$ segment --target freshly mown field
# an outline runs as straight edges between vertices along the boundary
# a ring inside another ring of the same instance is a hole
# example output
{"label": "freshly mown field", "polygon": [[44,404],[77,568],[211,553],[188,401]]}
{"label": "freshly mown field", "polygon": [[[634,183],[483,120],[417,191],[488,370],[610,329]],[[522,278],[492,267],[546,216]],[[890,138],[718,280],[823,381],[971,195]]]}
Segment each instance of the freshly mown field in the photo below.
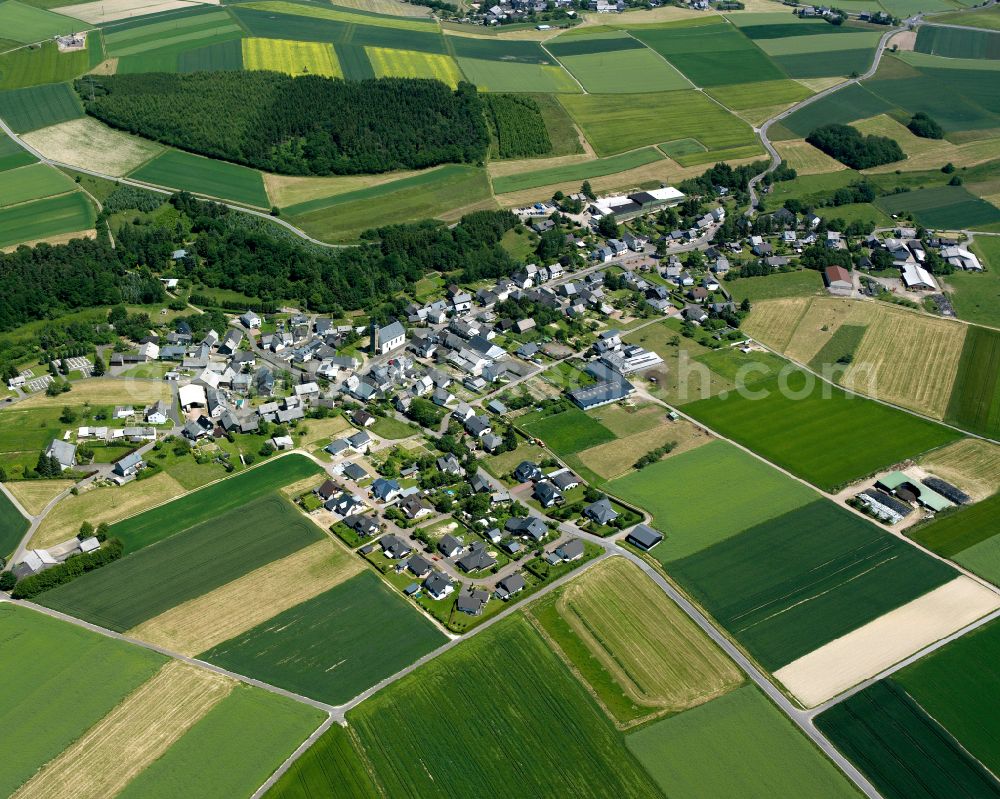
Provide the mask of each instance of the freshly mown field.
{"label": "freshly mown field", "polygon": [[17,89],[0,93],[0,115],[9,126],[17,133],[23,133],[83,116],[83,108],[78,96],[68,83],[55,83],[40,86]]}
{"label": "freshly mown field", "polygon": [[5,493],[0,492],[0,558],[6,558],[17,546],[29,527],[29,522],[17,509]]}
{"label": "freshly mown field", "polygon": [[249,69],[278,71],[294,76],[308,74],[332,77],[344,77],[332,45],[318,42],[302,42],[272,39],[248,38],[242,40],[242,57],[244,68]]}
{"label": "freshly mown field", "polygon": [[534,413],[519,418],[519,426],[532,436],[542,440],[549,447],[559,455],[569,455],[584,449],[613,440],[615,436],[612,432],[580,410],[573,408],[553,415],[539,416]]}
{"label": "freshly mown field", "polygon": [[316,699],[335,704],[342,703],[403,668],[444,642],[446,638],[437,628],[371,572],[363,573],[203,653],[202,659]]}
{"label": "freshly mown field", "polygon": [[889,214],[912,213],[915,220],[921,225],[947,230],[962,228],[975,228],[1000,222],[1000,209],[977,197],[961,186],[943,186],[881,197],[874,202],[877,207]]}
{"label": "freshly mown field", "polygon": [[82,192],[74,192],[25,203],[0,210],[0,248],[23,242],[30,242],[56,235],[93,229],[96,217],[91,201]]}
{"label": "freshly mown field", "polygon": [[[657,789],[595,703],[522,616],[507,619],[430,662],[347,714],[387,795],[431,797],[487,795],[606,797],[611,796],[658,796]],[[500,651],[505,665],[498,669],[495,662]],[[555,762],[573,765],[555,768]]]}
{"label": "freshly mown field", "polygon": [[[921,454],[957,439],[961,434],[940,425],[844,391],[796,370],[787,375],[769,379],[753,387],[756,399],[736,392],[686,404],[684,411],[714,429],[823,489],[831,490],[873,473],[884,467]],[[827,443],[833,439],[841,443],[836,451],[831,451]]]}
{"label": "freshly mown field", "polygon": [[351,732],[337,724],[333,724],[314,745],[299,758],[266,795],[270,799],[324,799],[335,795],[340,799],[379,799],[382,795],[375,786],[354,743]]}
{"label": "freshly mown field", "polygon": [[110,534],[123,540],[127,553],[135,551],[231,511],[237,510],[247,503],[281,487],[321,473],[321,468],[303,456],[295,454],[276,459],[173,501],[151,509],[113,525]]}
{"label": "freshly mown field", "polygon": [[241,684],[211,709],[157,760],[136,777],[118,796],[122,799],[171,799],[182,796],[188,799],[209,799],[251,795],[319,724],[324,716],[321,712],[275,694]]}
{"label": "freshly mown field", "polygon": [[623,558],[613,558],[594,566],[551,599],[532,607],[532,613],[620,724],[655,714],[679,712],[703,703],[738,686],[744,679],[736,665],[636,566]]}
{"label": "freshly mown field", "polygon": [[956,485],[977,501],[984,500],[1000,490],[1000,446],[980,439],[966,438],[931,453],[920,460],[919,465],[928,472]]}
{"label": "freshly mown field", "polygon": [[973,432],[995,438],[1000,430],[1000,331],[973,326],[968,329],[958,366],[953,390],[946,414],[947,420]]}
{"label": "freshly mown field", "polygon": [[[133,646],[4,602],[0,607],[0,674],[4,687],[0,702],[0,722],[4,730],[4,766],[0,773],[0,794],[9,795],[46,763],[58,755],[115,707],[123,698],[153,675],[167,659],[151,651]],[[77,689],[82,674],[101,675],[85,692]]]}
{"label": "freshly mown field", "polygon": [[916,41],[914,49],[919,52],[951,58],[985,59],[1000,60],[1000,33],[983,30],[974,30],[944,27],[933,25],[925,25],[918,28]]}
{"label": "freshly mown field", "polygon": [[1000,783],[960,746],[958,742],[893,681],[882,681],[849,698],[817,717],[817,726],[865,773],[885,799],[912,799],[919,796],[928,799],[951,799],[956,796],[985,797],[1000,797]]}
{"label": "freshly mown field", "polygon": [[75,184],[68,176],[53,167],[40,163],[0,172],[0,208],[75,191]]}
{"label": "freshly mown field", "polygon": [[631,151],[620,155],[521,173],[496,177],[492,180],[494,191],[498,194],[514,192],[571,181],[581,181],[634,169],[663,159],[662,153],[651,147]]}
{"label": "freshly mown field", "polygon": [[955,510],[935,519],[930,523],[916,528],[909,534],[911,538],[942,557],[953,558],[960,553],[1000,533],[1000,494],[995,494],[989,498],[975,504]]}
{"label": "freshly mown field", "polygon": [[668,797],[740,796],[749,799],[772,799],[785,796],[844,798],[857,796],[853,786],[792,724],[755,686],[747,686],[683,714],[659,721],[627,736],[627,745],[654,778]]}
{"label": "freshly mown field", "polygon": [[607,94],[618,93],[659,92],[669,90],[690,88],[690,82],[660,56],[648,48],[642,47],[636,49],[623,49],[606,52],[572,55],[560,55],[561,62],[577,79],[589,93]]}
{"label": "freshly mown field", "polygon": [[698,162],[710,161],[722,152],[740,151],[727,157],[744,157],[757,154],[759,146],[750,126],[695,90],[680,90],[671,92],[643,94],[585,95],[561,96],[560,100],[580,127],[599,155],[605,156],[624,152],[642,146],[688,138],[696,139],[709,151],[714,151],[716,155],[701,153],[694,155]]}
{"label": "freshly mown field", "polygon": [[934,559],[823,498],[758,525],[684,559],[669,564],[669,570],[687,590],[769,670],[775,670],[955,577],[954,568]]}
{"label": "freshly mown field", "polygon": [[[761,522],[814,501],[817,495],[813,491],[726,442],[713,441],[690,451],[671,457],[607,484],[607,489],[615,495],[648,511],[653,515],[653,526],[664,533],[666,539],[650,552],[652,556],[664,564],[689,556]],[[678,501],[678,497],[688,495],[720,481],[725,482],[724,501],[710,504]]]}
{"label": "freshly mown field", "polygon": [[40,603],[120,632],[127,630],[184,602],[207,593],[275,560],[282,558],[320,539],[323,532],[285,500],[276,495],[268,495],[204,522],[39,596]]}
{"label": "freshly mown field", "polygon": [[180,189],[213,197],[232,200],[259,207],[268,207],[269,203],[261,173],[256,170],[228,162],[211,159],[177,150],[169,150],[131,173],[129,177],[162,186]]}

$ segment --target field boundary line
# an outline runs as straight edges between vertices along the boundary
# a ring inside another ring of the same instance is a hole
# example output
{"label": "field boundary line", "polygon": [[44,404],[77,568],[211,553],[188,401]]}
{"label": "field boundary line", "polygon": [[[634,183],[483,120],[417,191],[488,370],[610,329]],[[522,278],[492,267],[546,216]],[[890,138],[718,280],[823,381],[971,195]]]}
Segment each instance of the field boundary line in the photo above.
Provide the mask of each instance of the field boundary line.
{"label": "field boundary line", "polygon": [[577,77],[545,46],[546,41],[540,41],[539,44],[540,48],[551,58],[552,58],[559,67],[561,69],[569,75],[580,88],[584,95],[590,94]]}
{"label": "field boundary line", "polygon": [[691,88],[700,89],[692,81],[663,55],[633,35],[632,31],[628,29],[623,29],[628,37],[642,45],[642,47],[649,50],[662,60],[688,83]]}
{"label": "field boundary line", "polygon": [[274,772],[253,794],[251,799],[259,799],[283,777],[300,757],[321,737],[330,729],[335,721],[334,715],[328,713],[327,717],[285,760]]}

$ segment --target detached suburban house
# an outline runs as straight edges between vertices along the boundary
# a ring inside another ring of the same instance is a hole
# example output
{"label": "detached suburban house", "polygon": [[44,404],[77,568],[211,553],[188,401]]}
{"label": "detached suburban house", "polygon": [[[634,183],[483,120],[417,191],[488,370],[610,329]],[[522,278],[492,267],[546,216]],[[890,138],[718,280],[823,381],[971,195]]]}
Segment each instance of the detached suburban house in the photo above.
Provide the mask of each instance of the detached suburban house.
{"label": "detached suburban house", "polygon": [[122,478],[128,478],[134,476],[143,468],[144,464],[142,457],[138,452],[133,452],[123,457],[114,464],[113,473]]}
{"label": "detached suburban house", "polygon": [[76,464],[76,445],[55,438],[50,444],[45,453],[47,457],[54,457],[59,463],[62,470],[72,469]]}

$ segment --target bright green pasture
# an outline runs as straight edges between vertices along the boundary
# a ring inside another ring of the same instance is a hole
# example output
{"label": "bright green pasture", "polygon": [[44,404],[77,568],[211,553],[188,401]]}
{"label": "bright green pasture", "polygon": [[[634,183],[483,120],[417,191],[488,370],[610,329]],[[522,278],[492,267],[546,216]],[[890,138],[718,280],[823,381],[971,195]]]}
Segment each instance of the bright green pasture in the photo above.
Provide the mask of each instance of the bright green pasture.
{"label": "bright green pasture", "polygon": [[256,170],[228,162],[211,159],[177,150],[169,150],[131,173],[129,177],[158,185],[185,190],[209,196],[232,200],[259,207],[269,207],[269,202],[261,173]]}
{"label": "bright green pasture", "polygon": [[0,93],[0,116],[16,133],[24,133],[83,116],[83,108],[78,96],[68,83],[56,83],[13,90]]}
{"label": "bright green pasture", "polygon": [[713,87],[707,93],[729,108],[736,110],[791,104],[810,96],[812,92],[800,83],[789,80],[774,80],[755,83],[737,84]]}
{"label": "bright green pasture", "polygon": [[686,138],[696,138],[711,151],[755,145],[756,139],[749,124],[731,114],[697,90],[684,90],[665,93],[564,96],[560,100],[582,129],[599,155],[605,156],[623,152],[642,146]]}
{"label": "bright green pasture", "polygon": [[1000,494],[996,494],[987,499],[969,506],[957,509],[937,518],[930,523],[920,526],[908,535],[919,543],[944,558],[954,558],[960,554],[1000,534]]}
{"label": "bright green pasture", "polygon": [[807,296],[815,294],[824,288],[821,274],[815,270],[803,269],[797,271],[760,276],[741,278],[726,282],[726,288],[732,295],[736,302],[740,302],[744,299],[749,299],[752,303],[760,300],[799,296]]}
{"label": "bright green pasture", "polygon": [[782,120],[782,125],[801,137],[805,137],[820,125],[831,123],[846,123],[879,115],[893,109],[892,103],[876,95],[861,85],[854,84],[813,102]]}
{"label": "bright green pasture", "polygon": [[84,73],[92,66],[89,48],[94,47],[93,38],[88,36],[88,50],[60,53],[55,42],[50,41],[37,48],[21,48],[0,54],[0,90],[18,88],[67,81]]}
{"label": "bright green pasture", "polygon": [[578,93],[583,90],[561,66],[518,62],[506,62],[477,58],[459,57],[457,61],[468,81],[476,85],[481,91],[498,92],[569,93]]}
{"label": "bright green pasture", "polygon": [[199,720],[157,760],[141,773],[118,795],[119,799],[210,799],[252,795],[296,748],[322,721],[324,713],[293,700],[256,688],[241,684]]}
{"label": "bright green pasture", "polygon": [[75,183],[66,175],[53,167],[40,163],[0,172],[0,208],[68,192],[75,191]]}
{"label": "bright green pasture", "polygon": [[85,195],[80,192],[74,192],[0,209],[0,248],[23,242],[36,240],[60,234],[81,231],[93,228],[96,217],[93,207]]}
{"label": "bright green pasture", "polygon": [[892,195],[877,199],[874,204],[887,214],[912,213],[915,220],[924,226],[947,230],[975,228],[1000,222],[1000,209],[972,194],[962,186],[940,186]]}
{"label": "bright green pasture", "polygon": [[192,47],[200,46],[201,40],[223,33],[240,31],[239,27],[228,13],[224,10],[176,16],[158,22],[155,17],[146,24],[121,30],[113,29],[103,35],[109,55],[115,57],[127,56],[150,50],[160,49],[183,43]]}
{"label": "bright green pasture", "polygon": [[375,786],[348,730],[338,724],[334,724],[289,769],[266,795],[267,799],[324,799],[335,795],[340,799],[380,799],[381,795]]}
{"label": "bright green pasture", "polygon": [[576,407],[553,415],[540,415],[534,413],[523,416],[517,421],[520,427],[534,437],[543,441],[545,445],[561,456],[566,456],[615,439],[615,434]]}
{"label": "bright green pasture", "polygon": [[[736,392],[684,405],[684,411],[722,434],[750,448],[769,460],[826,490],[832,490],[886,467],[956,440],[960,434],[938,424],[856,395],[851,395],[796,369],[784,376],[754,386],[753,397]],[[829,441],[838,441],[838,447],[831,449]]]}
{"label": "bright green pasture", "polygon": [[807,53],[816,54],[816,58],[825,58],[827,53],[845,50],[873,49],[882,35],[882,31],[857,31],[859,32],[831,33],[819,35],[783,37],[757,40],[756,44],[766,53],[773,56],[794,55]]}
{"label": "bright green pasture", "polygon": [[690,82],[659,55],[647,48],[643,48],[579,55],[561,56],[562,63],[580,82],[588,92],[601,94],[651,92],[690,88]]}
{"label": "bright green pasture", "polygon": [[[4,732],[4,765],[0,772],[0,794],[7,796],[105,716],[125,697],[154,674],[168,660],[157,653],[122,642],[8,603],[0,605],[0,680],[5,688],[0,695],[0,723]],[[81,675],[100,675],[84,692],[79,689]]]}
{"label": "bright green pasture", "polygon": [[[689,451],[674,456],[606,484],[609,492],[650,512],[653,516],[653,525],[665,534],[665,540],[652,551],[653,556],[665,564],[690,555],[762,522],[816,500],[817,493],[726,442],[714,441]],[[718,484],[721,480],[725,487],[723,492],[724,501],[711,504],[681,501],[682,497],[696,495],[704,485]]]}
{"label": "bright green pasture", "polygon": [[852,785],[755,686],[749,685],[679,715],[664,719],[626,736],[627,746],[644,765],[667,796],[680,798],[739,796],[743,799],[774,799],[778,797],[804,796],[847,799],[858,796]]}
{"label": "bright green pasture", "polygon": [[655,148],[643,148],[615,156],[572,164],[494,178],[493,183],[494,191],[499,194],[567,182],[576,182],[632,169],[664,159]]}
{"label": "bright green pasture", "polygon": [[370,571],[360,574],[203,653],[199,658],[309,697],[332,703],[343,703],[431,651],[447,640],[439,630],[395,591]]}
{"label": "bright green pasture", "polygon": [[941,69],[953,69],[987,71],[1000,71],[1000,64],[995,61],[985,61],[980,59],[964,58],[950,58],[913,51],[905,51],[897,54],[898,58],[910,65],[917,67],[927,67]]}
{"label": "bright green pasture", "polygon": [[77,32],[89,26],[79,20],[12,0],[6,0],[0,4],[0,30],[5,38],[11,38],[24,43],[39,42],[59,35]]}
{"label": "bright green pasture", "polygon": [[919,52],[951,58],[1000,60],[1000,32],[951,28],[932,25],[926,25],[919,28],[914,49]]}

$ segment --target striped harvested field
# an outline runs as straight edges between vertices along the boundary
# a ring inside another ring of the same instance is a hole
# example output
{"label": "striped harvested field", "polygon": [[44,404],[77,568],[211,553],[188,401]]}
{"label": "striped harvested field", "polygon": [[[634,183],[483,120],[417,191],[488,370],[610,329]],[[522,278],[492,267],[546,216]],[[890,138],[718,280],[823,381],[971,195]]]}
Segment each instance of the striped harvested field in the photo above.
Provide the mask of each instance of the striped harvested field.
{"label": "striped harvested field", "polygon": [[967,438],[930,453],[919,461],[920,466],[928,472],[956,485],[979,502],[1000,490],[1000,446],[979,439]]}
{"label": "striped harvested field", "polygon": [[845,165],[827,155],[802,139],[796,139],[776,143],[775,146],[782,158],[801,175],[828,173],[846,169]]}
{"label": "striped harvested field", "polygon": [[811,299],[804,297],[792,297],[756,303],[742,328],[750,336],[779,351],[784,352],[790,341],[793,332],[809,306]]}

